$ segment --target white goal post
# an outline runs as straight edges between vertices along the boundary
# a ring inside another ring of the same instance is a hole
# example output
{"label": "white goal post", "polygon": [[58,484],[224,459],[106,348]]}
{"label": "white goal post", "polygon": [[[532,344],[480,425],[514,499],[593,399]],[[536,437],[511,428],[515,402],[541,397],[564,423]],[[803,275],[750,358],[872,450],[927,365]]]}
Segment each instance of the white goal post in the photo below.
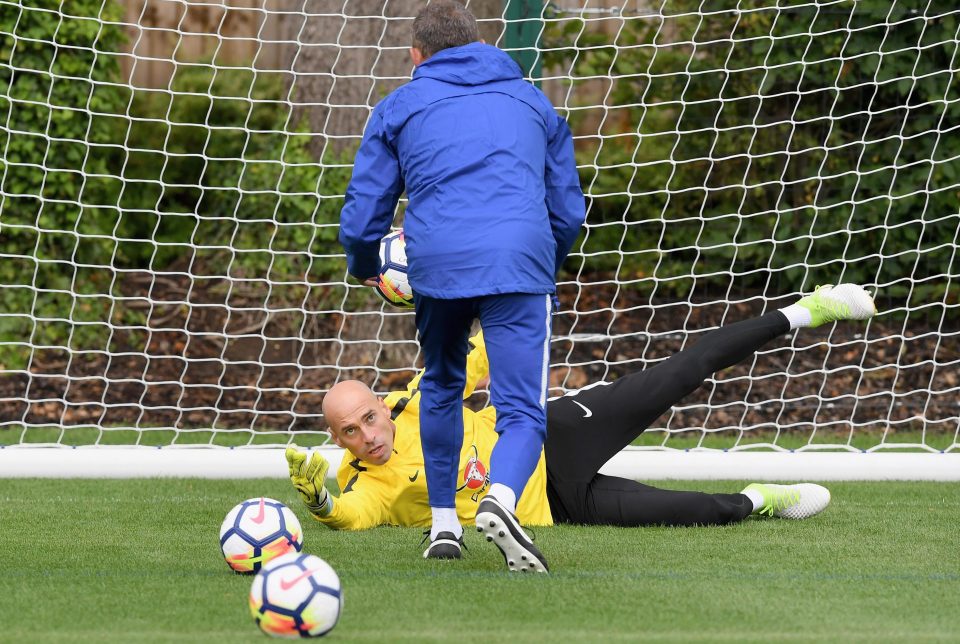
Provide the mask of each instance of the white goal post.
{"label": "white goal post", "polygon": [[[823,453],[719,452],[712,450],[681,452],[628,450],[616,456],[601,469],[601,473],[633,479],[653,480],[846,481],[960,481],[960,469],[956,454],[892,453]],[[221,479],[285,478],[286,474],[283,450],[274,448],[162,448],[94,447],[44,449],[28,447],[0,449],[0,476],[14,478],[119,478],[196,477]],[[345,451],[332,446],[315,447],[331,464],[328,476],[334,480]]]}
{"label": "white goal post", "polygon": [[[960,8],[922,0],[766,0],[712,4],[689,0],[467,0],[486,41],[507,50],[570,122],[589,213],[584,229],[561,274],[551,353],[551,396],[655,365],[719,326],[782,307],[822,283],[859,282],[875,292],[880,314],[868,323],[836,324],[779,337],[746,362],[715,375],[609,463],[604,471],[639,479],[959,479],[960,468]],[[281,447],[290,443],[320,447],[337,463],[342,453],[329,444],[319,403],[334,382],[357,377],[382,394],[405,386],[420,363],[411,312],[391,309],[349,278],[337,237],[338,213],[365,121],[378,100],[410,78],[410,26],[423,0],[39,0],[29,3],[0,0],[0,476],[285,476]],[[487,403],[482,391],[469,404]]]}

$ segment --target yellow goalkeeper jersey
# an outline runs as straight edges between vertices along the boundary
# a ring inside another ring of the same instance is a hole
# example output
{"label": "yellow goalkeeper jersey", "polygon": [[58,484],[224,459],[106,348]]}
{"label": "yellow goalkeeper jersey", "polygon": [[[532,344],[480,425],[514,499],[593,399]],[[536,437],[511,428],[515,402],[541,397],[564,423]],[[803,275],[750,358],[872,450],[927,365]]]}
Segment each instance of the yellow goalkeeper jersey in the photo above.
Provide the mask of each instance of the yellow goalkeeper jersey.
{"label": "yellow goalkeeper jersey", "polygon": [[[333,528],[357,530],[383,525],[430,527],[432,519],[424,471],[424,458],[420,442],[419,393],[418,386],[422,372],[409,383],[405,391],[392,392],[384,399],[396,426],[393,454],[384,465],[374,465],[355,458],[347,451],[337,474],[341,492],[328,516],[315,518]],[[468,524],[474,521],[478,504],[490,486],[488,470],[492,451],[498,436],[494,430],[495,410],[492,406],[476,412],[464,407],[464,438],[460,456],[456,497],[456,510],[461,524]],[[553,523],[546,494],[546,468],[542,450],[537,466],[518,502],[517,515],[520,522],[529,525],[549,525]],[[481,333],[471,339],[472,350],[468,356],[465,398],[471,395],[478,381],[487,375],[489,368]]]}

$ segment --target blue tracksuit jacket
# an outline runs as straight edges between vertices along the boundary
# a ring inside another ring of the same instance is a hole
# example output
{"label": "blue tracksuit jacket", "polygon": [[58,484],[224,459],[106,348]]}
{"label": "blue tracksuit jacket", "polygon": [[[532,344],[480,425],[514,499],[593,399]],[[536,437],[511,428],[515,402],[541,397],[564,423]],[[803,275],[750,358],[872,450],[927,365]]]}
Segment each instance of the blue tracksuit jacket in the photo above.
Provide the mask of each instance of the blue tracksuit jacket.
{"label": "blue tracksuit jacket", "polygon": [[572,138],[568,127],[540,90],[523,80],[519,66],[504,52],[479,42],[439,51],[416,68],[412,81],[391,93],[374,108],[358,152],[340,220],[340,240],[346,251],[349,273],[360,279],[377,276],[379,240],[388,232],[400,194],[406,189],[409,201],[404,217],[409,279],[414,292],[435,298],[452,299],[507,293],[545,294],[555,292],[555,276],[576,238],[585,217],[585,205],[574,160]]}

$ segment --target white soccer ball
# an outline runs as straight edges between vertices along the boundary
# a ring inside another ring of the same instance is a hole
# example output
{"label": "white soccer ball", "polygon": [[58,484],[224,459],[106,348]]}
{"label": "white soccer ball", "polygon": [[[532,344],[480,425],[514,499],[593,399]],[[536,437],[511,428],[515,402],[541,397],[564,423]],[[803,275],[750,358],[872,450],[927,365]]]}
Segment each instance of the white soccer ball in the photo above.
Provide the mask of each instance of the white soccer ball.
{"label": "white soccer ball", "polygon": [[263,497],[245,500],[229,511],[220,528],[220,544],[222,553],[229,566],[237,572],[250,573],[258,571],[263,564],[283,554],[301,551],[303,544],[303,531],[297,518],[291,510],[281,502],[268,498]]}
{"label": "white soccer ball", "polygon": [[407,262],[403,230],[387,234],[381,241],[380,250],[380,258],[381,264],[376,291],[384,300],[393,306],[400,308],[412,308],[414,304],[412,289],[409,284],[407,273]]}
{"label": "white soccer ball", "polygon": [[336,625],[342,609],[343,599],[339,578],[331,566],[317,556],[303,553],[290,553],[277,558],[264,565],[253,581],[249,598],[249,605],[251,614],[261,630],[272,636],[286,638],[319,637],[325,635]]}

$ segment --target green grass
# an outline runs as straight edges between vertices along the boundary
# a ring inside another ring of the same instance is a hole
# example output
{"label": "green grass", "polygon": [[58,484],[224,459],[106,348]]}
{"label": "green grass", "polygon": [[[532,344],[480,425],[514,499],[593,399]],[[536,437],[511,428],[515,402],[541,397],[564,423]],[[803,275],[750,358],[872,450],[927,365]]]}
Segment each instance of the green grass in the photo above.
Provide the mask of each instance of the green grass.
{"label": "green grass", "polygon": [[[420,530],[384,528],[357,533],[334,532],[307,520],[288,484],[281,480],[218,481],[157,479],[138,481],[92,480],[0,480],[0,563],[0,641],[139,642],[147,641],[264,642],[245,607],[250,578],[232,574],[220,557],[217,541],[219,524],[229,508],[242,499],[266,494],[289,504],[299,515],[306,531],[305,550],[325,558],[339,571],[345,592],[345,613],[330,637],[340,642],[509,641],[555,642],[580,641],[958,641],[957,608],[960,603],[960,555],[956,535],[960,517],[960,484],[908,483],[834,483],[832,507],[811,521],[751,520],[730,527],[618,529],[563,526],[537,529],[537,538],[554,571],[549,577],[508,575],[498,552],[469,530],[467,559],[459,562],[428,562],[420,559]],[[671,488],[738,491],[743,482],[671,483]]]}

